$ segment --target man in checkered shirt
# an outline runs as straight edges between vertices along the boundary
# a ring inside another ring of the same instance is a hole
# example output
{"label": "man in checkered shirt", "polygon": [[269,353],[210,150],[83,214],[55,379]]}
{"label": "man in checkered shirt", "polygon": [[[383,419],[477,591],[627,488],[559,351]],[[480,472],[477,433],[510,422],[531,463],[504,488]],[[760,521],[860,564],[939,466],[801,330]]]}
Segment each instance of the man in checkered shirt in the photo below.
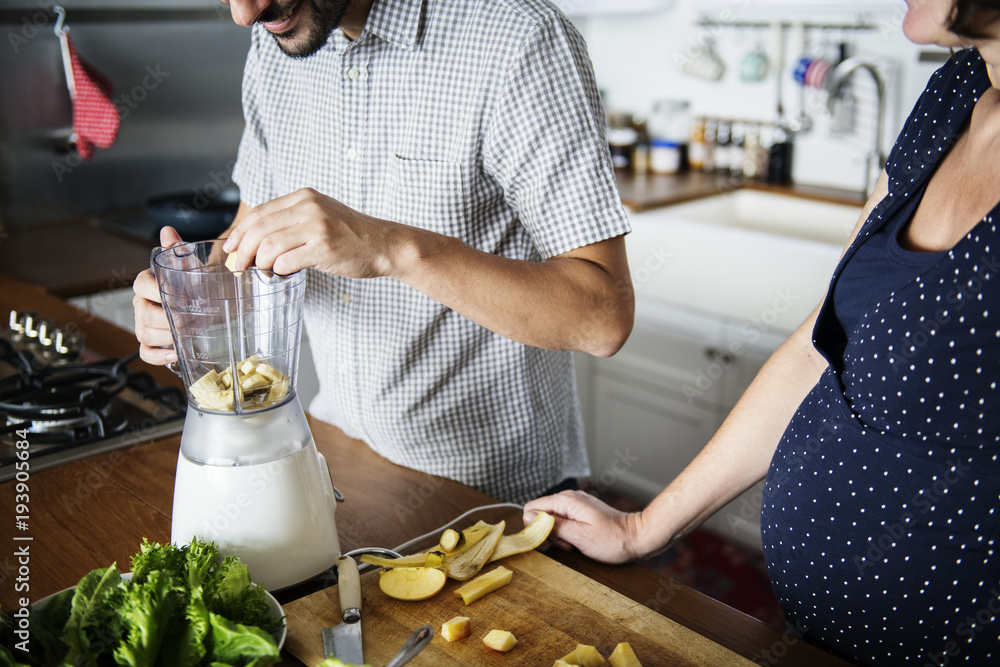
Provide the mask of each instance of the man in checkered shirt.
{"label": "man in checkered shirt", "polygon": [[[253,29],[242,89],[246,126],[233,176],[243,199],[224,251],[238,251],[238,269],[255,265],[284,274],[307,269],[306,324],[322,386],[309,410],[398,464],[462,481],[502,499],[523,502],[573,478],[589,474],[571,350],[607,357],[618,350],[631,331],[634,302],[623,239],[630,227],[618,197],[604,133],[603,113],[582,39],[561,13],[543,0],[231,0],[233,19]],[[153,347],[171,344],[162,313],[146,301],[136,313],[143,360],[168,363],[173,353]],[[135,283],[140,297],[159,300],[147,275]],[[161,240],[165,247],[178,239],[171,229]]]}

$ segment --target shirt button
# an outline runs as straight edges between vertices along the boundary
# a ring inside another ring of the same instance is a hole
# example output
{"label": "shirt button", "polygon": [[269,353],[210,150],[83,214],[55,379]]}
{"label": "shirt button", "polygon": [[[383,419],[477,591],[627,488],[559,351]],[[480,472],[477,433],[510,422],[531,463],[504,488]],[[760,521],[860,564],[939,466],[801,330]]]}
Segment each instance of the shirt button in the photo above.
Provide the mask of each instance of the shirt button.
{"label": "shirt button", "polygon": [[358,151],[354,148],[351,148],[347,150],[347,157],[351,159],[354,159],[357,155]]}
{"label": "shirt button", "polygon": [[342,294],[341,299],[344,304],[349,304],[352,300],[351,294],[346,292]]}
{"label": "shirt button", "polygon": [[351,419],[349,423],[351,429],[356,430],[360,427],[357,421],[353,419]]}
{"label": "shirt button", "polygon": [[349,79],[353,80],[357,78],[360,74],[360,70],[357,68],[351,68],[348,72],[347,74]]}
{"label": "shirt button", "polygon": [[339,365],[340,370],[345,373],[349,372],[351,367],[349,362],[341,362]]}

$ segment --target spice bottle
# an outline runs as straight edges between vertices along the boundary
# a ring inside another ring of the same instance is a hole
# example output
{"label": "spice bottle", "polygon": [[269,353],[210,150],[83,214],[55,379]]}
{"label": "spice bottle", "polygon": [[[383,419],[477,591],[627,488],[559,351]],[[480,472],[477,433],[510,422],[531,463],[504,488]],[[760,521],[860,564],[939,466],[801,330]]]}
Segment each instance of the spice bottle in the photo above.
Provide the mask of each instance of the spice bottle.
{"label": "spice bottle", "polygon": [[743,177],[743,166],[745,154],[745,133],[744,124],[735,122],[731,126],[731,135],[729,153],[729,169],[730,175]]}
{"label": "spice bottle", "polygon": [[750,125],[745,133],[744,146],[743,175],[749,179],[760,179],[766,175],[767,167],[767,150],[763,144],[762,134],[757,125]]}
{"label": "spice bottle", "polygon": [[699,171],[703,170],[705,165],[706,145],[706,124],[704,118],[699,117],[694,120],[688,152],[688,165],[691,170]]}
{"label": "spice bottle", "polygon": [[717,124],[715,120],[706,118],[704,134],[705,138],[705,147],[702,170],[706,172],[712,172],[715,168],[715,153],[717,138],[716,129],[717,131]]}
{"label": "spice bottle", "polygon": [[715,167],[714,171],[718,173],[728,173],[730,169],[731,123],[724,121],[719,121],[716,130],[715,159]]}

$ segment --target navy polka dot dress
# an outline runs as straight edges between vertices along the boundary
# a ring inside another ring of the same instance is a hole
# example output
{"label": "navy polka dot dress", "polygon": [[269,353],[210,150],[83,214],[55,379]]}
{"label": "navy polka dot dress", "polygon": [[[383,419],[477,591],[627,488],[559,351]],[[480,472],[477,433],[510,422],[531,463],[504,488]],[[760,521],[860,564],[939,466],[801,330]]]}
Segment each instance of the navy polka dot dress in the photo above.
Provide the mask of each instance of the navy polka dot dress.
{"label": "navy polka dot dress", "polygon": [[976,101],[990,85],[982,59],[974,49],[957,54],[934,75],[907,122],[888,160],[889,195],[876,207],[836,271],[813,338],[831,365],[794,415],[771,462],[764,493],[761,531],[770,575],[787,619],[804,638],[863,665],[1000,665],[1000,569],[995,554],[1000,533],[1000,319],[1000,204],[948,252],[911,254],[900,248],[895,234],[911,215],[932,171],[967,122]]}

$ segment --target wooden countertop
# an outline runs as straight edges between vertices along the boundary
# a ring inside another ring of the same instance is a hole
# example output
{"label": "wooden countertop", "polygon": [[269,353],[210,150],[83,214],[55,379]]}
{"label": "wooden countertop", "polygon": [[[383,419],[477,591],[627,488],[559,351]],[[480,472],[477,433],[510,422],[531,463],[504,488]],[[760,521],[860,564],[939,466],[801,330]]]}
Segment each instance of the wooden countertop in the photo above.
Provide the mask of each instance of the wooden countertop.
{"label": "wooden countertop", "polygon": [[6,229],[7,234],[0,243],[0,267],[11,276],[42,286],[59,296],[70,297],[132,287],[136,274],[149,267],[150,252],[155,244],[141,242],[103,228],[96,218],[83,217],[49,223],[38,223],[19,228]]}
{"label": "wooden countertop", "polygon": [[[173,437],[68,464],[31,475],[29,511],[30,561],[28,578],[30,599],[35,600],[75,584],[87,571],[113,563],[127,564],[144,537],[160,542],[169,541],[173,482],[180,437]],[[327,423],[309,419],[314,439],[329,463],[334,482],[347,498],[337,511],[337,526],[343,551],[365,546],[395,546],[444,524],[466,510],[495,502],[491,497],[462,484],[397,466]],[[762,664],[831,666],[847,664],[818,649],[639,565],[606,566],[554,548],[547,553],[558,561],[747,658],[762,660]],[[90,318],[45,290],[0,273],[0,315],[11,309],[33,309],[62,323],[76,320],[88,336],[88,346],[102,353],[120,357],[136,347],[132,335],[96,318]],[[22,594],[13,590],[18,570],[13,550],[26,542],[14,542],[11,530],[5,529],[0,564],[0,606],[10,610]],[[12,524],[14,515],[14,481],[0,485],[0,520]],[[284,604],[326,586],[329,582],[317,581],[282,592],[279,597]],[[506,519],[511,526],[521,525],[519,511],[504,510],[480,514],[486,520]],[[163,368],[150,369],[161,381],[176,383],[176,378]],[[780,656],[778,663],[768,662],[767,656]]]}
{"label": "wooden countertop", "polygon": [[826,187],[794,184],[786,185],[776,185],[721,174],[698,172],[685,172],[671,175],[647,173],[638,174],[618,169],[616,176],[620,197],[623,203],[631,209],[639,211],[672,205],[704,197],[727,193],[739,189],[751,189],[798,197],[810,198],[828,202],[861,205],[865,204],[865,198],[860,192],[848,191]]}

